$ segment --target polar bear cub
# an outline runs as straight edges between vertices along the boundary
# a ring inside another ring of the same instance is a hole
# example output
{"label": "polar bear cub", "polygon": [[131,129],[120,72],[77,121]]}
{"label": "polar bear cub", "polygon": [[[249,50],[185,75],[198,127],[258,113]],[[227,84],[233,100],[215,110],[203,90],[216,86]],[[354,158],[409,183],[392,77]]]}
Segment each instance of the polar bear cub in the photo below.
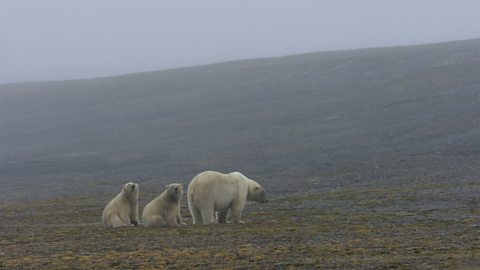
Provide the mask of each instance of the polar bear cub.
{"label": "polar bear cub", "polygon": [[190,211],[193,218],[193,224],[211,224],[216,222],[215,217],[216,213],[218,217],[218,223],[226,223],[228,213],[234,223],[245,223],[241,220],[241,216],[247,201],[252,201],[264,203],[267,202],[265,190],[259,184],[253,180],[249,179],[239,172],[234,172],[227,174],[211,171],[206,171],[195,176],[189,184],[187,194]]}
{"label": "polar bear cub", "polygon": [[129,182],[124,185],[121,191],[115,198],[110,201],[104,209],[102,215],[102,221],[105,226],[112,227],[119,227],[130,226],[134,225],[137,226],[139,221],[138,216],[138,183]]}
{"label": "polar bear cub", "polygon": [[174,183],[166,186],[166,190],[153,200],[146,205],[143,211],[142,218],[145,227],[160,226],[176,226],[185,225],[182,220],[181,213],[181,200],[183,193],[183,184]]}

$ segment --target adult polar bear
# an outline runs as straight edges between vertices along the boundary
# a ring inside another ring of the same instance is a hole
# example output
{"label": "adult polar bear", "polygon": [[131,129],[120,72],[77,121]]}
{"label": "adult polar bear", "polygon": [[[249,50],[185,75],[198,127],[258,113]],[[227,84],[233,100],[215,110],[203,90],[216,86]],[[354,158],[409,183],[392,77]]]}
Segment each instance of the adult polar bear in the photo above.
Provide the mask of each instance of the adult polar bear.
{"label": "adult polar bear", "polygon": [[244,223],[241,219],[241,217],[246,201],[267,202],[265,191],[258,183],[253,180],[249,179],[239,172],[234,172],[227,174],[211,171],[206,171],[195,176],[189,184],[187,194],[190,211],[193,218],[193,224],[210,224],[215,223],[215,211],[218,216],[218,223],[226,223],[227,215],[230,210],[230,215],[234,223]]}
{"label": "adult polar bear", "polygon": [[102,215],[102,221],[105,226],[112,227],[121,227],[134,225],[137,226],[139,221],[138,214],[138,184],[131,182],[124,184],[124,185],[121,191],[115,198],[110,201],[104,209]]}

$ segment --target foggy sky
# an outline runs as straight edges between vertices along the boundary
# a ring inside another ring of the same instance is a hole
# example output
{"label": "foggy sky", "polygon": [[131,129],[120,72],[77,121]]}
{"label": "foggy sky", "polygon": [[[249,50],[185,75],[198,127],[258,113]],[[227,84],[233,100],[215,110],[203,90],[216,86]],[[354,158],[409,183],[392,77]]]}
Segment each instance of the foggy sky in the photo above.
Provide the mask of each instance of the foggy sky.
{"label": "foggy sky", "polygon": [[149,0],[137,1],[107,0],[83,0],[79,1],[53,0],[0,0],[0,83],[88,78],[211,63],[239,59],[286,55],[307,52],[330,50],[429,43],[463,39],[480,38],[480,0],[362,0],[332,0],[328,1],[314,0],[245,0],[239,1],[211,0],[171,1]]}

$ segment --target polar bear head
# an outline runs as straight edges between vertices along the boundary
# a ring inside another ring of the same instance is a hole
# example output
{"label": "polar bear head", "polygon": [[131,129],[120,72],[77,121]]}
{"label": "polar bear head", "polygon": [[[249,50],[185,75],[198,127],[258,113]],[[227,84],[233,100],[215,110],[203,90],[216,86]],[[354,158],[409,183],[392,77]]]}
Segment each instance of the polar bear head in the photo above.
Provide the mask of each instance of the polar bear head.
{"label": "polar bear head", "polygon": [[138,184],[133,182],[129,182],[125,184],[124,183],[123,190],[128,196],[132,196],[134,197],[138,196]]}
{"label": "polar bear head", "polygon": [[259,184],[254,181],[252,181],[249,187],[247,198],[247,200],[261,203],[265,203],[268,202],[268,201],[266,197],[266,193],[264,189]]}
{"label": "polar bear head", "polygon": [[181,198],[183,194],[183,184],[175,183],[171,184],[166,185],[166,190],[168,193],[170,198],[177,202],[180,201]]}

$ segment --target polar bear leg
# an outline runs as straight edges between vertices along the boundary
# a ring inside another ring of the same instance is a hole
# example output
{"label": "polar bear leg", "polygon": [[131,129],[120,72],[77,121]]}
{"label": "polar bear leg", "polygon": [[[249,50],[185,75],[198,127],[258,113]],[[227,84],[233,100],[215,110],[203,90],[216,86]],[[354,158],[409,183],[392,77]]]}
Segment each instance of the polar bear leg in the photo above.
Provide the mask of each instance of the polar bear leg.
{"label": "polar bear leg", "polygon": [[132,210],[130,214],[130,224],[135,225],[133,226],[137,226],[139,222],[138,211],[138,207],[139,206],[135,205],[132,208]]}
{"label": "polar bear leg", "polygon": [[241,203],[232,203],[230,214],[234,223],[243,223],[245,222],[241,220],[242,213],[244,209],[245,205],[245,202]]}
{"label": "polar bear leg", "polygon": [[213,207],[213,206],[209,207],[205,207],[200,211],[201,213],[202,222],[204,225],[209,224],[214,224],[215,222],[215,213]]}
{"label": "polar bear leg", "polygon": [[[208,200],[204,201],[198,201],[194,204],[191,204],[191,209],[193,209],[192,214],[194,217],[194,224],[214,224],[216,219],[215,220],[214,204],[213,200]],[[200,213],[200,215],[196,214]]]}
{"label": "polar bear leg", "polygon": [[149,216],[147,222],[145,222],[145,227],[160,226],[166,226],[168,225],[164,218],[162,216],[158,215],[151,215],[153,216]]}
{"label": "polar bear leg", "polygon": [[177,218],[175,213],[169,213],[167,217],[166,221],[169,227],[170,226],[178,226],[179,224],[177,222]]}
{"label": "polar bear leg", "polygon": [[190,210],[192,217],[194,226],[196,224],[200,224],[202,223],[202,219],[200,210],[194,205],[190,204]]}
{"label": "polar bear leg", "polygon": [[111,227],[115,228],[122,227],[126,227],[131,225],[124,223],[121,219],[119,215],[114,215],[110,217],[110,222],[109,222]]}
{"label": "polar bear leg", "polygon": [[180,206],[179,209],[177,212],[176,216],[176,220],[178,225],[186,225],[186,223],[184,223],[182,218],[181,215]]}
{"label": "polar bear leg", "polygon": [[227,209],[222,210],[224,211],[220,211],[216,214],[218,214],[218,223],[223,223],[223,224],[227,223],[227,217],[229,209],[230,208],[225,208]]}

